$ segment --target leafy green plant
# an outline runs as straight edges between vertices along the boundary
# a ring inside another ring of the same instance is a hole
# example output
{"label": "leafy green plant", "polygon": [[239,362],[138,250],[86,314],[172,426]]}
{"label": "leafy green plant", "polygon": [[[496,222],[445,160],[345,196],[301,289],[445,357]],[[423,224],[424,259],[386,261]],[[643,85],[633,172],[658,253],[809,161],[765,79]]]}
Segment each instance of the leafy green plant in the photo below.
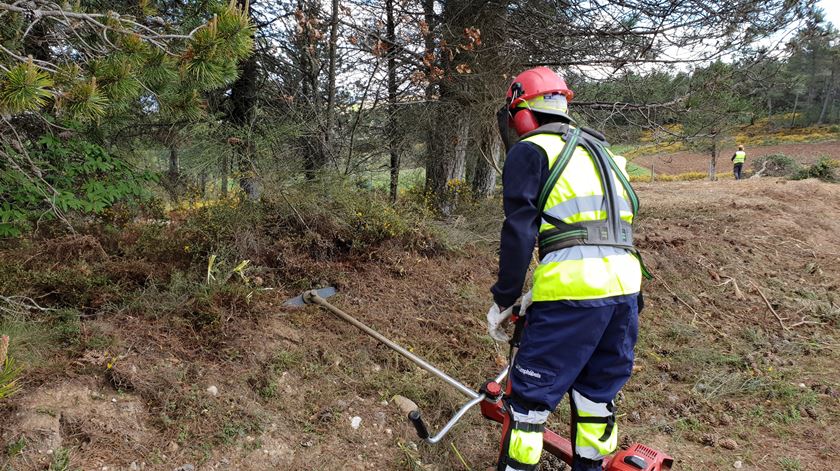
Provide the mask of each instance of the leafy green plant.
{"label": "leafy green plant", "polygon": [[66,448],[59,448],[54,452],[53,457],[48,469],[50,471],[66,471],[70,470],[70,461],[69,450]]}
{"label": "leafy green plant", "polygon": [[798,458],[794,458],[784,457],[779,460],[779,464],[782,471],[799,471],[803,468]]}
{"label": "leafy green plant", "polygon": [[21,435],[17,440],[9,442],[6,447],[6,455],[9,457],[13,457],[21,453],[26,447],[27,441],[25,436]]}
{"label": "leafy green plant", "polygon": [[150,196],[146,189],[147,183],[154,181],[156,177],[151,172],[139,172],[123,159],[106,151],[102,146],[80,139],[64,141],[53,135],[45,135],[28,149],[28,156],[41,170],[41,178],[31,179],[14,167],[0,166],[0,237],[18,236],[29,227],[32,221],[55,218],[54,207],[64,213],[99,214],[116,203],[138,201]]}

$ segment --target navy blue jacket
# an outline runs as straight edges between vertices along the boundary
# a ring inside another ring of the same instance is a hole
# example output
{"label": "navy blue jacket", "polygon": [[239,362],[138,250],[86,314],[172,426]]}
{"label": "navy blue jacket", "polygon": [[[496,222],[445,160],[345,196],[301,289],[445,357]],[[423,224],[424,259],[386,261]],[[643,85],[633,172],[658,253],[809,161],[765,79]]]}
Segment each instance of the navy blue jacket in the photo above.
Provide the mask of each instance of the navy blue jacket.
{"label": "navy blue jacket", "polygon": [[501,233],[500,244],[498,281],[491,289],[495,303],[502,307],[508,307],[514,304],[521,294],[525,279],[536,242],[541,221],[540,212],[537,206],[540,192],[547,180],[549,172],[547,158],[542,150],[532,143],[520,141],[511,148],[507,155],[503,171],[503,201],[505,217]]}

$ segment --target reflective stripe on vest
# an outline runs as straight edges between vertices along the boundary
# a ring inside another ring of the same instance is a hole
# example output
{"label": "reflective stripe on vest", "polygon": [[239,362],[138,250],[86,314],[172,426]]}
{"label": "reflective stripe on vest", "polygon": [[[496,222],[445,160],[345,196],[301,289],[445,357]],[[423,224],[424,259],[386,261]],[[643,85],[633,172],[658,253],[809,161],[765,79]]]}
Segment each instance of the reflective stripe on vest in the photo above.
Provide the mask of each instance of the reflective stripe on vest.
{"label": "reflective stripe on vest", "polygon": [[[635,293],[639,291],[641,282],[641,271],[638,259],[626,250],[614,247],[588,246],[574,246],[546,254],[542,259],[534,274],[533,301],[543,301],[596,299]],[[569,224],[591,221],[607,221],[607,210],[603,186],[596,166],[591,155],[582,146],[577,146],[564,170],[549,194],[545,206],[545,213]],[[560,135],[547,133],[534,135],[523,139],[542,148],[548,158],[548,169],[555,163],[565,144]],[[631,224],[633,220],[632,203],[618,176],[610,171],[615,187],[619,189],[621,198],[617,201],[621,219]],[[622,158],[613,158],[626,177],[626,161]],[[541,233],[555,227],[543,219],[540,228]]]}
{"label": "reflective stripe on vest", "polygon": [[743,151],[738,151],[735,153],[735,157],[733,160],[734,163],[744,163],[746,158],[746,153]]}

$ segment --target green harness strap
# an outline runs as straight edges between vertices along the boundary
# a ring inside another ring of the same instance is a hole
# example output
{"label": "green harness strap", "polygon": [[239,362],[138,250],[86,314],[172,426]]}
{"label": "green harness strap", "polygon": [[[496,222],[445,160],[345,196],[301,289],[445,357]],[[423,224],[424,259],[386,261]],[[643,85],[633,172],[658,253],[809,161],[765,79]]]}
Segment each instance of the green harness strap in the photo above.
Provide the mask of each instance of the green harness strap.
{"label": "green harness strap", "polygon": [[[632,212],[634,216],[639,212],[639,200],[629,181],[620,169],[615,161],[603,145],[600,139],[590,137],[587,133],[581,140],[581,128],[575,128],[570,132],[563,135],[565,141],[564,146],[551,168],[549,176],[537,199],[541,217],[556,227],[542,233],[539,242],[541,249],[557,245],[572,244],[576,238],[584,244],[589,235],[588,230],[580,226],[566,223],[545,213],[545,206],[551,192],[571,159],[579,141],[589,152],[592,158],[607,164],[609,168],[618,178],[622,186],[630,199]],[[639,261],[642,274],[648,280],[653,278],[643,262],[639,251],[634,248],[627,248]],[[610,178],[609,172],[600,172],[608,175],[601,175],[601,179]],[[539,130],[533,133],[538,134]]]}
{"label": "green harness strap", "polygon": [[580,128],[575,128],[567,138],[563,148],[551,168],[549,176],[540,194],[538,201],[538,207],[541,214],[543,213],[549,196],[556,183],[569,162],[577,145],[577,141],[580,134]]}

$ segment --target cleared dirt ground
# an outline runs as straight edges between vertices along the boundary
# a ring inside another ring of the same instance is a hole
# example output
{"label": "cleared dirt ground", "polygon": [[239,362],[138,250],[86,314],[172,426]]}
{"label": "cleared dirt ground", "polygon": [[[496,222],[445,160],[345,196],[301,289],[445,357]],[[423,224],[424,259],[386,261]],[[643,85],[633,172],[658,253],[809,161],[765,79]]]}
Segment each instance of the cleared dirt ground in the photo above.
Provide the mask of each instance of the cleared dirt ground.
{"label": "cleared dirt ground", "polygon": [[[836,159],[840,158],[840,140],[831,142],[809,143],[794,143],[752,147],[746,147],[748,157],[747,168],[751,168],[750,161],[762,156],[773,154],[785,154],[804,164],[812,164],[824,156]],[[689,172],[708,172],[709,164],[709,155],[703,153],[686,151],[664,154],[640,156],[633,159],[633,163],[648,168],[654,168],[657,174],[677,174]],[[730,159],[736,148],[727,149],[721,151],[717,164],[719,173],[732,169]]]}
{"label": "cleared dirt ground", "polygon": [[[85,321],[84,326],[117,339],[108,351],[91,349],[59,371],[43,371],[0,411],[0,442],[8,447],[26,437],[26,446],[19,454],[0,453],[0,469],[45,470],[59,447],[70,451],[68,469],[175,469],[187,463],[200,470],[335,469],[489,469],[495,458],[499,428],[471,413],[440,446],[430,447],[419,442],[391,399],[397,393],[417,401],[432,428],[438,429],[463,399],[452,390],[326,312],[314,308],[288,309],[279,304],[302,289],[288,284],[258,298],[260,317],[226,319],[225,334],[207,346],[203,335],[165,317],[140,318],[127,313]],[[637,184],[642,203],[637,242],[656,280],[645,284],[647,306],[642,315],[635,373],[619,402],[621,443],[640,441],[673,454],[679,470],[825,470],[838,460],[831,444],[840,431],[840,356],[838,287],[840,283],[840,186],[814,181],[765,180]],[[486,243],[443,256],[425,256],[392,247],[379,248],[363,259],[314,260],[291,246],[279,266],[288,273],[318,273],[318,278],[299,283],[334,284],[341,290],[333,302],[474,387],[496,373],[503,359],[502,350],[485,335],[484,317],[496,268],[495,247]],[[559,431],[567,430],[568,412],[564,403],[550,424]],[[358,430],[351,427],[352,417],[362,418]]]}

